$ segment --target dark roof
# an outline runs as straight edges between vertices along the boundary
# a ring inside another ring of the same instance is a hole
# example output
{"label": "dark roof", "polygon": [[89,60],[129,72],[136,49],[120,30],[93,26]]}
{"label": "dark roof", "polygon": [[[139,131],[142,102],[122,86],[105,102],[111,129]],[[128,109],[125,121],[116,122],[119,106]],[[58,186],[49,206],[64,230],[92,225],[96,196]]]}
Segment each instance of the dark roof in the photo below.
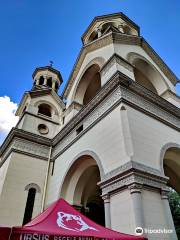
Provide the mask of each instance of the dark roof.
{"label": "dark roof", "polygon": [[34,78],[37,72],[41,70],[48,70],[56,74],[58,77],[61,83],[63,82],[63,80],[60,72],[52,67],[50,66],[45,66],[43,67],[37,67],[34,71],[32,75],[33,79]]}

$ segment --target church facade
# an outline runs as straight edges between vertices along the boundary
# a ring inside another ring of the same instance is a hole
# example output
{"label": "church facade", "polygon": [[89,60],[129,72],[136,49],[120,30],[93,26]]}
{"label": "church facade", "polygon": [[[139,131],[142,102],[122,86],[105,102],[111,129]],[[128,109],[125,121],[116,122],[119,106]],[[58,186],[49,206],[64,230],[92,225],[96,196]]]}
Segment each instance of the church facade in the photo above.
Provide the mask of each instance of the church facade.
{"label": "church facade", "polygon": [[169,206],[168,198],[169,186],[180,192],[180,98],[176,95],[175,86],[179,80],[140,34],[140,28],[122,13],[95,17],[81,38],[83,44],[62,95],[58,96],[58,90],[62,83],[62,77],[59,71],[50,66],[36,68],[33,74],[33,86],[31,90],[24,93],[16,113],[19,117],[19,121],[6,138],[0,149],[0,224],[11,226],[25,224],[42,211],[54,201],[62,197],[94,221],[118,231],[134,234],[137,227],[145,229],[171,229],[172,233],[143,233],[150,239],[177,239]]}

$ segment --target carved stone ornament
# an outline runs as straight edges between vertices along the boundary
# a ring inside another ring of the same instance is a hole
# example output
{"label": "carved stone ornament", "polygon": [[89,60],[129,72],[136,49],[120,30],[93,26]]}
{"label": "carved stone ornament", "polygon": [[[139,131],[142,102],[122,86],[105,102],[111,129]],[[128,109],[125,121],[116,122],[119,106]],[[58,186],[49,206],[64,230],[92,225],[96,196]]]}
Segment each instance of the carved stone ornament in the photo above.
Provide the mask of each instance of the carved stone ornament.
{"label": "carved stone ornament", "polygon": [[129,186],[128,187],[131,193],[131,194],[136,193],[141,193],[142,191],[142,185],[140,184],[135,183]]}

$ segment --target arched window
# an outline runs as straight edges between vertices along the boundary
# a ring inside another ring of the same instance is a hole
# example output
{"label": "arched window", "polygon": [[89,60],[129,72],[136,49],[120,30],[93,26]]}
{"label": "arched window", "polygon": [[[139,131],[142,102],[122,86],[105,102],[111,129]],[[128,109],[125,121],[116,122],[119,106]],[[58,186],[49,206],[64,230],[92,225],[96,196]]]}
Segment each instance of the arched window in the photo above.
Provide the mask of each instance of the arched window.
{"label": "arched window", "polygon": [[38,113],[46,116],[51,117],[52,113],[51,115],[51,107],[47,104],[40,104],[38,108]]}
{"label": "arched window", "polygon": [[88,40],[89,43],[97,39],[98,39],[98,34],[95,30],[94,32],[92,32]]}
{"label": "arched window", "polygon": [[86,105],[97,93],[100,90],[101,86],[101,80],[99,71],[100,69],[99,65],[95,64],[93,64],[86,70],[81,79],[78,85],[77,89],[75,93],[74,101],[75,101],[83,105]]}
{"label": "arched window", "polygon": [[51,89],[52,87],[52,78],[48,78],[47,81],[47,87],[48,85]]}
{"label": "arched window", "polygon": [[59,85],[57,81],[55,84],[55,90],[58,91],[59,87]]}
{"label": "arched window", "polygon": [[39,85],[43,85],[44,83],[44,77],[42,75],[39,80]]}
{"label": "arched window", "polygon": [[28,194],[26,204],[24,216],[23,221],[23,225],[24,225],[30,221],[31,221],[33,212],[34,205],[36,193],[36,189],[34,188],[30,188],[28,192]]}

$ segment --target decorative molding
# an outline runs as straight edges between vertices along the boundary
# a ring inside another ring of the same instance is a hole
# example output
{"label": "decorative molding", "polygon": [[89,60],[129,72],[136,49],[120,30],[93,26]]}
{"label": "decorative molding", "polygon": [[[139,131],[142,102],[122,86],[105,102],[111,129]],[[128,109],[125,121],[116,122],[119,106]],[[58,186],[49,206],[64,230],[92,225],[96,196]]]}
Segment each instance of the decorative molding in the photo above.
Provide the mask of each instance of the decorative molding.
{"label": "decorative molding", "polygon": [[142,188],[143,188],[142,184],[133,183],[133,184],[128,186],[129,189],[131,194],[136,193],[141,193],[142,192]]}
{"label": "decorative molding", "polygon": [[110,202],[110,195],[108,194],[103,195],[101,196],[105,204],[111,203]]}
{"label": "decorative molding", "polygon": [[3,143],[0,148],[0,156],[1,158],[3,154],[7,149],[12,142],[12,140],[16,137],[22,139],[22,141],[25,140],[29,140],[31,142],[43,145],[48,146],[50,147],[52,144],[50,139],[46,137],[45,137],[35,134],[25,131],[21,129],[16,128],[12,128],[8,135]]}
{"label": "decorative molding", "polygon": [[168,195],[170,191],[170,190],[167,186],[166,188],[162,188],[161,191],[161,198],[163,199],[167,199],[168,201]]}
{"label": "decorative molding", "polygon": [[135,192],[140,192],[142,186],[142,188],[147,187],[155,188],[161,190],[162,188],[166,188],[166,183],[167,185],[168,178],[164,176],[164,177],[157,175],[153,175],[146,172],[139,172],[138,169],[129,169],[129,171],[125,171],[105,181],[103,181],[98,184],[102,190],[102,195],[111,194],[115,192],[119,191],[125,188],[129,188],[132,193]]}
{"label": "decorative molding", "polygon": [[104,175],[104,179],[103,177],[102,181],[107,181],[105,180],[111,179],[119,174],[119,175],[123,173],[132,170],[130,169],[134,169],[140,172],[147,173],[147,174],[156,175],[164,178],[165,176],[161,171],[148,166],[141,163],[139,163],[134,161],[130,161],[122,165],[114,170],[111,171]]}
{"label": "decorative molding", "polygon": [[2,155],[1,154],[1,159],[0,166],[1,166],[11,153],[14,152],[30,156],[34,158],[37,158],[42,159],[47,161],[48,159],[49,150],[50,146],[44,145],[40,143],[35,143],[32,138],[31,141],[27,140],[26,140],[20,136],[16,137],[14,136],[11,140],[8,146],[6,146],[6,150],[5,148]]}

